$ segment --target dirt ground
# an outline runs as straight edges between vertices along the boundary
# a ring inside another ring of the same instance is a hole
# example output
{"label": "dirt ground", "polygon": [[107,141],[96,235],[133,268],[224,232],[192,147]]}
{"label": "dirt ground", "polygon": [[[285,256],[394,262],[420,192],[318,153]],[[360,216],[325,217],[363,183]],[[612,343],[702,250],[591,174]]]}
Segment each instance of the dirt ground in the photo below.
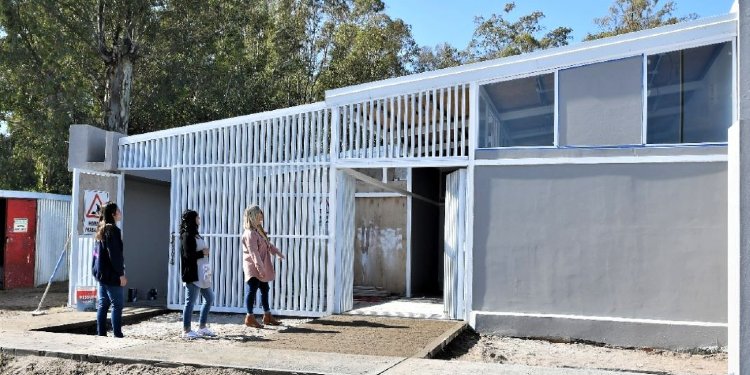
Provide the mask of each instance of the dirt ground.
{"label": "dirt ground", "polygon": [[199,368],[184,366],[171,368],[159,367],[151,365],[133,364],[129,365],[113,363],[93,363],[57,358],[34,356],[11,356],[0,353],[0,375],[40,375],[44,374],[67,375],[95,374],[102,375],[186,375],[190,374],[205,375],[245,375],[254,373],[233,369]]}
{"label": "dirt ground", "polygon": [[[209,326],[219,334],[215,339],[218,344],[356,354],[410,356],[418,351],[444,327],[445,322],[413,319],[376,318],[345,315],[319,319],[283,318],[284,326],[257,330],[243,327],[241,314],[210,313]],[[727,372],[727,354],[720,350],[695,353],[679,353],[667,351],[619,348],[575,343],[554,343],[547,341],[481,335],[468,331],[460,336],[439,355],[439,359],[490,362],[536,366],[626,370],[648,373],[669,374],[722,374]],[[34,356],[10,356],[6,354],[0,357],[0,374],[155,374],[159,375],[198,374],[218,374],[225,375],[248,374],[242,371],[226,369],[197,369],[190,367],[165,368],[148,365],[132,365],[93,363]],[[36,308],[44,288],[0,291],[0,324],[23,327],[25,321],[37,322],[41,319],[53,319],[56,314],[76,314],[65,306],[67,299],[67,285],[62,283],[53,285],[43,305],[46,318],[32,317],[30,313]],[[173,341],[180,340],[181,316],[180,312],[171,312],[123,328],[124,335],[135,338]],[[196,313],[192,319],[195,325],[199,317]]]}
{"label": "dirt ground", "polygon": [[455,339],[437,358],[443,359],[551,367],[565,367],[616,370],[663,374],[707,375],[727,374],[727,353],[717,348],[702,350],[701,353],[680,353],[671,351],[608,347],[577,343],[555,343],[543,340],[534,340],[476,334],[472,331],[467,331]]}
{"label": "dirt ground", "polygon": [[[36,309],[45,290],[46,285],[38,288],[29,288],[5,290],[0,290],[0,313],[4,316],[12,316],[31,311]],[[67,302],[68,288],[67,282],[60,282],[52,284],[41,309],[54,311],[62,309],[66,309]]]}

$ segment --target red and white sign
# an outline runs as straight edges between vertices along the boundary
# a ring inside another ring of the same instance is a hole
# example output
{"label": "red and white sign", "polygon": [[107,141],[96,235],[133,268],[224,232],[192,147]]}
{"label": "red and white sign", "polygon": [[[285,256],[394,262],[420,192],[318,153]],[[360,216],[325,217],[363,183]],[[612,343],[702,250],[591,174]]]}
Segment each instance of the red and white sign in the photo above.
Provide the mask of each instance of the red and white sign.
{"label": "red and white sign", "polygon": [[85,209],[83,217],[83,235],[93,235],[96,231],[99,219],[99,211],[109,200],[109,193],[104,191],[85,190],[84,199],[84,209]]}

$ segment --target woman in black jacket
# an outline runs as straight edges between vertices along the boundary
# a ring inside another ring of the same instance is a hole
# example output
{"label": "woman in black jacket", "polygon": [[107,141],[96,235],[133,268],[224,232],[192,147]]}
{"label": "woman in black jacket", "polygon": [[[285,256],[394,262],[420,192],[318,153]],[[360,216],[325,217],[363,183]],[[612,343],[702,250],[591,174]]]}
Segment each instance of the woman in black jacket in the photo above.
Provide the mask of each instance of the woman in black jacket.
{"label": "woman in black jacket", "polygon": [[125,274],[125,270],[121,232],[115,223],[122,219],[122,213],[114,202],[109,202],[100,209],[99,223],[96,231],[92,267],[92,274],[99,281],[97,313],[97,335],[106,336],[107,329],[106,324],[107,311],[112,307],[111,318],[114,337],[124,337],[121,328],[123,301],[123,287],[128,283]]}
{"label": "woman in black jacket", "polygon": [[[206,327],[209,311],[214,297],[211,288],[211,280],[212,276],[210,264],[208,262],[209,249],[204,238],[197,232],[200,224],[200,218],[196,211],[188,209],[183,214],[180,229],[181,251],[181,276],[186,288],[186,295],[183,313],[183,320],[184,338],[191,339],[203,336],[212,337],[216,334]],[[198,298],[199,292],[205,302],[201,306],[198,331],[192,331],[191,326],[193,307]]]}

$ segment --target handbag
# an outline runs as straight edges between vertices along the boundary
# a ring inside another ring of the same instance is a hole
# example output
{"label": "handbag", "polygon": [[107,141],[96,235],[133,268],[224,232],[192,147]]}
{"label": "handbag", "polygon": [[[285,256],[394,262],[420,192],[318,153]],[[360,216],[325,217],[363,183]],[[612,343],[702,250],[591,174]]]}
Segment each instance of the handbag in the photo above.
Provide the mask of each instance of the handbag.
{"label": "handbag", "polygon": [[210,288],[212,285],[212,268],[208,258],[204,257],[197,260],[197,266],[198,280],[195,284],[201,288]]}

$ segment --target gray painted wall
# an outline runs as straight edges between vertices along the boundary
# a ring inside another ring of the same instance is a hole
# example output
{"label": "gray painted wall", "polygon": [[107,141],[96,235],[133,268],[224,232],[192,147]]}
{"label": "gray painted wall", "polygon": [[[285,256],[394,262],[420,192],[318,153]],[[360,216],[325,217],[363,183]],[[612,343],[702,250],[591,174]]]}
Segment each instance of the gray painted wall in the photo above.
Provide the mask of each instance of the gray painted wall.
{"label": "gray painted wall", "polygon": [[675,163],[476,167],[473,309],[486,311],[536,313],[715,322],[727,322],[727,184],[726,163]]}
{"label": "gray painted wall", "polygon": [[643,103],[642,94],[643,61],[641,56],[587,65],[559,71],[559,141],[561,145],[616,145],[641,143]]}
{"label": "gray painted wall", "polygon": [[166,307],[167,279],[167,265],[169,261],[169,235],[170,189],[169,185],[161,182],[125,177],[125,201],[123,209],[123,235],[128,283],[127,288],[138,288],[139,299],[145,301],[149,289],[156,288],[158,292],[158,303]]}

